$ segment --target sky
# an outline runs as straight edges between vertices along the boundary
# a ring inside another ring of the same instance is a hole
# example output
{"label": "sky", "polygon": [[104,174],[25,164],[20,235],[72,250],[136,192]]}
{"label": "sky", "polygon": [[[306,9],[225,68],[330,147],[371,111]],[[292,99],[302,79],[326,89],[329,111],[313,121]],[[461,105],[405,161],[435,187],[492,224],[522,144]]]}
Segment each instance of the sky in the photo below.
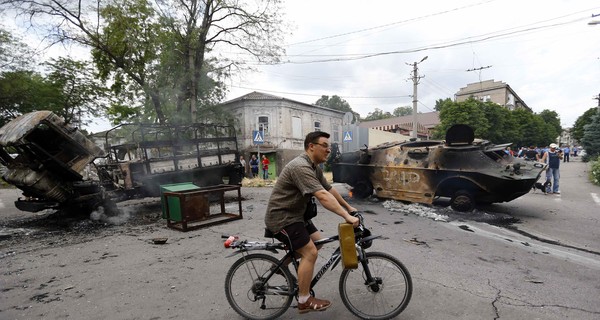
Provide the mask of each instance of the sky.
{"label": "sky", "polygon": [[445,1],[441,0],[401,1],[310,0],[288,1],[283,6],[287,19],[293,26],[293,33],[286,41],[286,56],[283,64],[258,66],[255,72],[231,79],[228,100],[254,91],[258,91],[308,103],[314,103],[323,95],[338,95],[347,101],[353,109],[364,117],[377,108],[391,113],[397,107],[412,106],[413,83],[411,79],[414,62],[418,62],[418,73],[421,77],[418,87],[418,112],[433,112],[437,99],[453,98],[457,91],[468,84],[491,79],[507,83],[536,114],[547,108],[558,113],[563,127],[570,127],[584,112],[599,104],[594,98],[600,96],[600,25],[588,25],[600,11],[600,2],[587,0],[573,1],[547,0],[485,0]]}
{"label": "sky", "polygon": [[[557,111],[563,127],[571,127],[579,116],[599,103],[594,98],[600,96],[600,25],[588,25],[592,21],[600,21],[600,2],[593,0],[564,1],[560,0],[426,0],[416,1],[378,0],[374,1],[340,0],[285,0],[282,8],[291,33],[284,41],[286,55],[278,65],[254,65],[255,71],[235,75],[226,82],[230,90],[225,100],[233,99],[253,91],[258,91],[302,102],[314,104],[322,95],[338,95],[349,103],[353,110],[365,117],[376,108],[391,113],[397,107],[412,106],[413,83],[412,78],[413,63],[418,62],[418,112],[433,112],[437,99],[453,98],[457,91],[468,84],[491,79],[507,83],[533,111],[538,113],[545,109]],[[108,121],[97,119],[88,129],[95,132],[110,128]],[[67,48],[53,48],[48,55],[64,55]],[[76,49],[75,55],[81,55],[86,50]]]}

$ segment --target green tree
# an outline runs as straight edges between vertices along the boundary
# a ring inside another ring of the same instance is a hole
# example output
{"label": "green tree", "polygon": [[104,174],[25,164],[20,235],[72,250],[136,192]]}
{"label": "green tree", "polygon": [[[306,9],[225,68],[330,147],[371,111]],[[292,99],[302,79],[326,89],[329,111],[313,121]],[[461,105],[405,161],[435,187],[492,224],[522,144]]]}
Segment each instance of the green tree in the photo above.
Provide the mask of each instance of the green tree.
{"label": "green tree", "polygon": [[315,102],[315,106],[316,105],[333,109],[341,111],[350,112],[352,112],[352,109],[349,103],[345,100],[336,95],[334,95],[330,97],[326,95],[323,95]]}
{"label": "green tree", "polygon": [[471,126],[475,132],[475,137],[484,138],[490,129],[490,125],[482,106],[484,103],[472,98],[470,98],[462,102],[450,102],[444,103],[440,111],[440,123],[436,128],[434,132],[434,137],[438,139],[444,139],[446,132],[452,125],[459,124],[465,124]]}
{"label": "green tree", "polygon": [[89,65],[84,62],[71,60],[66,58],[62,58],[46,63],[47,73],[45,77],[35,71],[11,71],[0,74],[0,125],[20,115],[37,110],[49,110],[63,117],[66,123],[76,122],[83,124],[89,122],[91,117],[97,117],[102,115],[106,108],[107,99],[106,95],[107,89],[96,80]]}
{"label": "green tree", "polygon": [[11,71],[23,69],[27,69],[35,60],[35,55],[32,49],[19,39],[15,37],[9,32],[0,27],[0,71]]}
{"label": "green tree", "polygon": [[481,137],[495,143],[507,143],[511,142],[516,144],[521,138],[520,128],[512,115],[510,110],[490,101],[485,102],[480,102],[480,106],[481,106],[488,123],[494,124],[488,128],[487,132],[483,132]]}
{"label": "green tree", "polygon": [[375,120],[386,119],[394,117],[390,112],[385,112],[382,110],[378,108],[375,108],[373,112],[369,112],[368,114],[364,119],[364,121],[371,121]]}
{"label": "green tree", "polygon": [[406,116],[407,115],[412,115],[413,111],[413,108],[409,106],[404,106],[406,107],[398,107],[394,109],[393,113],[392,113],[394,117]]}
{"label": "green tree", "polygon": [[[117,0],[106,2],[98,1],[95,6],[84,6],[85,2],[65,0],[3,0],[4,6],[17,10],[34,23],[50,23],[45,30],[52,30],[46,37],[53,43],[76,42],[92,49],[94,60],[103,80],[111,81],[116,97],[133,99],[142,98],[144,102],[133,105],[140,110],[127,110],[127,103],[114,103],[111,112],[115,118],[126,118],[135,114],[144,114],[144,121],[157,121],[163,123],[177,116],[179,120],[196,121],[196,114],[205,115],[218,111],[213,105],[225,95],[221,80],[229,75],[229,70],[244,70],[248,64],[249,57],[262,63],[276,62],[284,51],[281,46],[284,24],[280,21],[280,0],[245,2],[234,0],[161,0],[156,2],[147,0]],[[204,113],[203,106],[208,108]]]}
{"label": "green tree", "polygon": [[[152,7],[146,0],[116,0],[98,8],[97,14],[103,22],[96,27],[91,25],[83,19],[77,19],[73,24],[79,23],[78,29],[82,31],[73,36],[80,43],[91,48],[93,57],[100,79],[112,82],[111,88],[116,97],[136,99],[144,96],[142,111],[137,113],[148,115],[141,122],[157,120],[162,123],[166,122],[167,117],[163,108],[163,99],[161,99],[161,89],[157,82],[158,57],[162,50],[160,40],[164,37],[163,32]],[[75,14],[81,14],[81,8],[71,6],[55,9],[64,17]],[[116,111],[123,109],[123,104],[116,103],[110,111],[111,115],[118,114],[117,119],[122,118],[124,114],[131,114],[136,112],[130,111],[122,111],[122,115]],[[50,1],[54,7],[58,7],[58,1]],[[135,103],[132,108],[140,108]],[[149,114],[150,109],[155,112]]]}
{"label": "green tree", "polygon": [[47,88],[47,84],[41,75],[32,71],[8,71],[0,74],[0,127],[12,119],[22,114],[37,110],[40,106],[45,104],[42,99],[45,93],[53,92]]}
{"label": "green tree", "polygon": [[434,110],[436,111],[440,111],[442,107],[446,104],[450,104],[454,102],[452,100],[451,98],[448,98],[444,99],[440,99],[436,100]]}
{"label": "green tree", "polygon": [[46,78],[47,85],[54,90],[46,95],[53,98],[53,106],[38,106],[38,108],[46,108],[53,111],[65,119],[65,123],[78,122],[83,125],[91,122],[91,118],[99,117],[105,114],[108,107],[108,89],[100,81],[95,78],[95,72],[89,62],[73,60],[68,58],[60,58],[56,59],[52,59],[45,64],[50,71]]}
{"label": "green tree", "polygon": [[591,117],[591,122],[584,126],[584,133],[581,142],[587,154],[586,158],[594,158],[600,155],[600,112],[597,111],[596,114]]}
{"label": "green tree", "polygon": [[545,123],[549,124],[549,130],[551,130],[551,133],[554,137],[552,141],[561,135],[562,131],[562,128],[560,122],[560,118],[557,112],[552,110],[544,109],[543,111],[539,113],[539,116],[543,119]]}
{"label": "green tree", "polygon": [[356,121],[360,120],[360,114],[353,111],[349,103],[344,99],[336,95],[330,97],[326,95],[322,95],[315,103],[315,105],[325,107],[336,110],[347,112],[351,112],[354,116],[352,123]]}
{"label": "green tree", "polygon": [[588,109],[584,114],[577,118],[572,129],[571,133],[573,137],[576,141],[580,141],[583,137],[584,133],[584,129],[585,125],[590,124],[592,121],[592,117],[598,113],[598,109],[597,107],[593,107],[593,108]]}
{"label": "green tree", "polygon": [[511,141],[517,146],[522,146],[526,147],[533,146],[548,146],[553,140],[549,127],[540,116],[523,109],[518,109],[511,111],[511,115],[515,122],[519,132],[519,136],[512,140]]}

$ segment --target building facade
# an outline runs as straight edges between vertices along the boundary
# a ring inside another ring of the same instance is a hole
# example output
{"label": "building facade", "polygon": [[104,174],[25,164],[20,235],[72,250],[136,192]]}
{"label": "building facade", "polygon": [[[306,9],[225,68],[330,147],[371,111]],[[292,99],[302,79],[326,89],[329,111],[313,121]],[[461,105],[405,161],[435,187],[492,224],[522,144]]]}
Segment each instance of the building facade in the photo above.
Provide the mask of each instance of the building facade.
{"label": "building facade", "polygon": [[[311,131],[324,131],[329,133],[331,143],[342,143],[342,125],[345,112],[292,100],[278,96],[257,92],[252,92],[221,104],[222,109],[232,114],[237,121],[236,126],[238,130],[238,148],[248,162],[252,155],[266,155],[270,162],[269,169],[269,178],[275,178],[286,163],[304,151],[304,137]],[[262,144],[255,143],[253,132],[261,131],[264,140]]]}
{"label": "building facade", "polygon": [[464,101],[471,97],[484,102],[489,101],[505,107],[510,110],[522,108],[526,109],[531,112],[532,110],[527,105],[508,84],[500,81],[486,80],[486,81],[468,84],[466,87],[461,88],[455,95],[455,101],[460,102]]}

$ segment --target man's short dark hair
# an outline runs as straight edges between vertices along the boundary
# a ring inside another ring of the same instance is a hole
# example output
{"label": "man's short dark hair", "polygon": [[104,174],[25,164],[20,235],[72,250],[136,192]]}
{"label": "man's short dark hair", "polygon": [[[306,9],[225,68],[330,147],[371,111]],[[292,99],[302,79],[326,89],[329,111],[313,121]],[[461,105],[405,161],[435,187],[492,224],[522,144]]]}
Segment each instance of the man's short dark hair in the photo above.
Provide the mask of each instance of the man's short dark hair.
{"label": "man's short dark hair", "polygon": [[309,145],[310,143],[317,144],[319,138],[324,137],[328,139],[330,136],[330,134],[326,132],[322,131],[314,131],[306,135],[304,143],[304,149],[308,151]]}

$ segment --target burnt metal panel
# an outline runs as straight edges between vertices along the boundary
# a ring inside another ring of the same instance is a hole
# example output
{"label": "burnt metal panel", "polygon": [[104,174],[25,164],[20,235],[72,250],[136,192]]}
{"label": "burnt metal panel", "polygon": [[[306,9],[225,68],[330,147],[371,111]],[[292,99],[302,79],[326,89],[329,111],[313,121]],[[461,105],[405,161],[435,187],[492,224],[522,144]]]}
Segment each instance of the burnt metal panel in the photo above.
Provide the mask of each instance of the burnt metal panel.
{"label": "burnt metal panel", "polygon": [[8,123],[0,129],[0,146],[10,146],[20,142],[21,139],[38,126],[41,121],[46,119],[54,113],[47,111],[38,111],[19,116]]}

